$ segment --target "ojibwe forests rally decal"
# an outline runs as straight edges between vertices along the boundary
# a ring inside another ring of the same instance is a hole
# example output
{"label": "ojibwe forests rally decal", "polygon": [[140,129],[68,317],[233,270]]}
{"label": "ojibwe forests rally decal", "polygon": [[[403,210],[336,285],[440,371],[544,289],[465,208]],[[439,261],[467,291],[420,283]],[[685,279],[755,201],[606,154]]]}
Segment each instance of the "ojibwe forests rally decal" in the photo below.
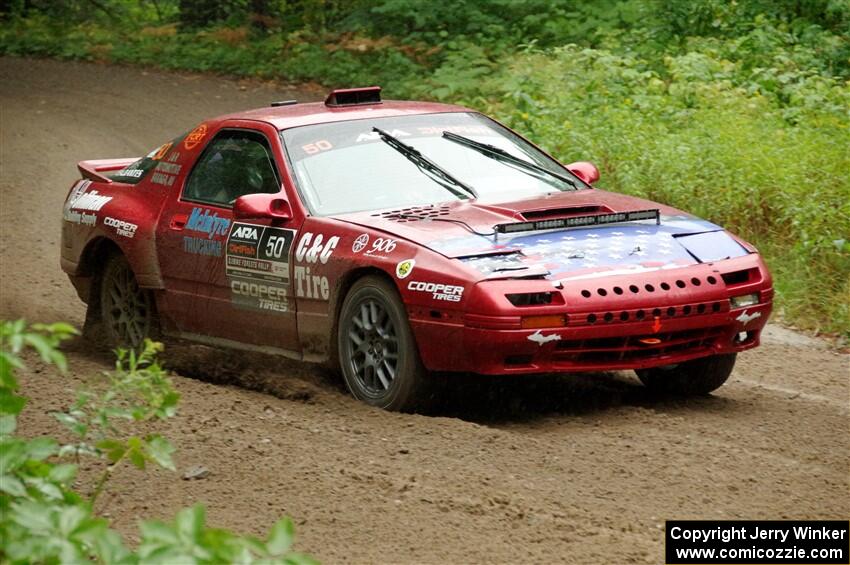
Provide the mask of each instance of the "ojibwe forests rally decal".
{"label": "ojibwe forests rally decal", "polygon": [[280,313],[288,312],[289,256],[295,234],[294,230],[244,223],[234,223],[226,242],[226,273],[231,291],[231,303],[238,307]]}

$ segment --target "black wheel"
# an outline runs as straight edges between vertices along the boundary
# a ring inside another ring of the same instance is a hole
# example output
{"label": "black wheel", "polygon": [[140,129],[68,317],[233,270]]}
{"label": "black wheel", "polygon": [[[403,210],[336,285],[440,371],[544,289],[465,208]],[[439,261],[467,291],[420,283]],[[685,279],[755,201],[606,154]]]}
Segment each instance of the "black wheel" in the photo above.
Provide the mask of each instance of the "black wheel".
{"label": "black wheel", "polygon": [[705,395],[715,390],[724,384],[733,370],[737,354],[733,353],[700,358],[668,367],[660,367],[635,371],[638,377],[648,388],[662,392],[683,395]]}
{"label": "black wheel", "polygon": [[404,308],[396,290],[389,282],[374,276],[367,276],[357,281],[350,290],[343,303],[338,326],[338,342],[339,362],[347,387],[355,397],[371,405],[389,410],[400,411],[411,411],[422,401],[426,382],[426,372],[421,363]]}
{"label": "black wheel", "polygon": [[122,255],[113,255],[106,263],[99,281],[99,300],[101,325],[104,336],[111,346],[138,348],[147,337],[155,337],[157,326],[154,301],[150,291],[140,288],[129,263]]}

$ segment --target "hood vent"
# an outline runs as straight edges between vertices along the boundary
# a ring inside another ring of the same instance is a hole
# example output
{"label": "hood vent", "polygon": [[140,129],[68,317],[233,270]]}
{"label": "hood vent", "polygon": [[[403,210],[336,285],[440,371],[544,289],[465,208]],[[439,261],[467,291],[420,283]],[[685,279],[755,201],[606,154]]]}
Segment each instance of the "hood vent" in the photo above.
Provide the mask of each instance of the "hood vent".
{"label": "hood vent", "polygon": [[606,206],[591,205],[579,206],[561,208],[543,209],[524,211],[520,212],[523,218],[528,221],[557,219],[581,215],[588,215],[610,213],[614,211]]}
{"label": "hood vent", "polygon": [[402,223],[431,219],[449,214],[449,206],[438,206],[430,205],[424,206],[413,207],[372,214],[371,216],[385,219]]}

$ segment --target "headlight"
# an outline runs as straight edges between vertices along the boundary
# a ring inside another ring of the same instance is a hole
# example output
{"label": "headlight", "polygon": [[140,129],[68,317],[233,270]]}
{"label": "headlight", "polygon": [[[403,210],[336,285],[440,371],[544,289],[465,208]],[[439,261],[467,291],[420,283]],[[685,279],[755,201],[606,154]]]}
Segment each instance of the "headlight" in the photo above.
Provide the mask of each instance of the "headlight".
{"label": "headlight", "polygon": [[758,293],[751,293],[753,294],[748,294],[734,297],[730,298],[731,308],[741,308],[755,305],[759,303],[759,297]]}

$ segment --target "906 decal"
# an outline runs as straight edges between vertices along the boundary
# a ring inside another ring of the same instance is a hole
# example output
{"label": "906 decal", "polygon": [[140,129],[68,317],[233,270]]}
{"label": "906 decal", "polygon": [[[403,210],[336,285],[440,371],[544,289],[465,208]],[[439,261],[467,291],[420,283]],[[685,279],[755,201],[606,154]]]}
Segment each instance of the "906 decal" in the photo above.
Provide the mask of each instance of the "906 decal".
{"label": "906 decal", "polygon": [[226,273],[230,282],[232,304],[239,307],[281,313],[288,312],[289,256],[295,232],[291,230],[244,223],[234,223],[228,237],[226,247]]}
{"label": "906 decal", "polygon": [[[397,245],[396,241],[392,239],[379,237],[374,239],[371,244],[370,249],[364,254],[372,256],[379,256],[382,254],[388,254],[396,249]],[[368,246],[370,240],[369,235],[364,233],[358,236],[354,241],[352,245],[352,252],[359,253]]]}

